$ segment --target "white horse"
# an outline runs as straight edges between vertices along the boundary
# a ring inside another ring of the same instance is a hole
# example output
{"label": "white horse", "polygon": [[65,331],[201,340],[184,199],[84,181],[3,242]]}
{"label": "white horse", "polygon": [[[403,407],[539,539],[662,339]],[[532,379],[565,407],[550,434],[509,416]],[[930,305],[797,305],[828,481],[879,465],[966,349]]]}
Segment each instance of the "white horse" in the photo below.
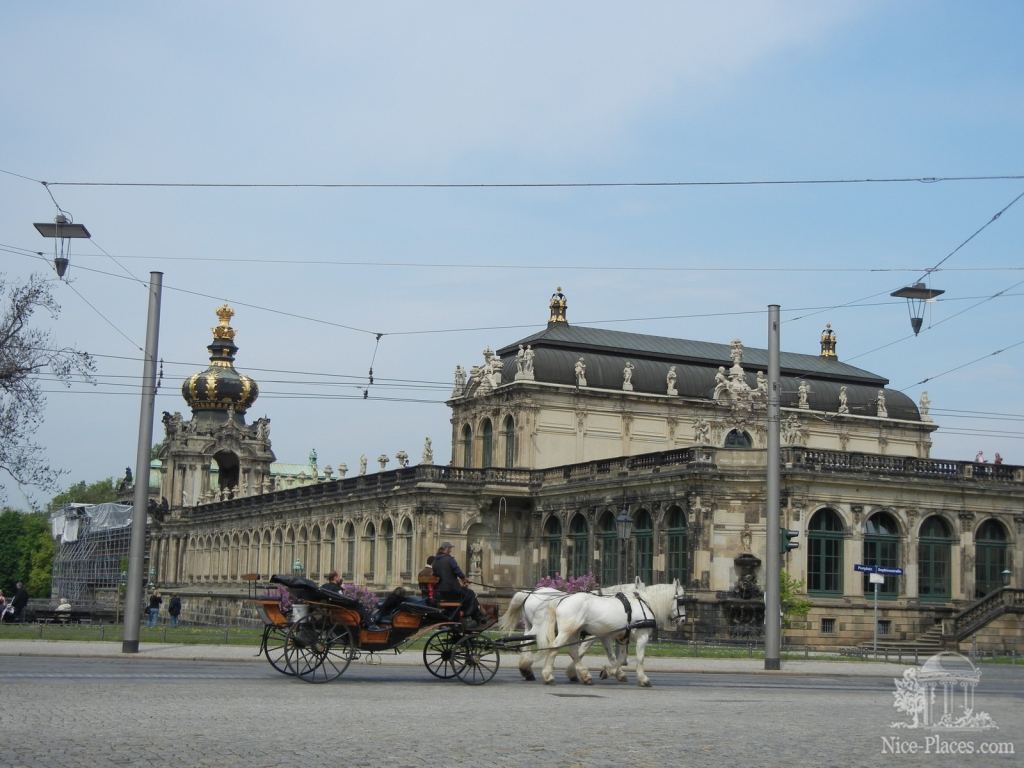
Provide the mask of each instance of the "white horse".
{"label": "white horse", "polygon": [[[523,590],[515,593],[508,608],[499,621],[499,629],[505,632],[512,632],[522,623],[525,628],[525,634],[539,637],[546,633],[545,622],[549,615],[548,608],[550,603],[558,601],[570,594],[550,587],[540,587],[533,590]],[[521,651],[518,666],[523,679],[531,681],[536,679],[532,669],[534,661],[533,653],[528,645]],[[619,592],[626,592],[646,589],[643,583],[638,577],[634,582],[591,590],[596,594],[613,595]],[[566,670],[567,678],[574,683],[578,680],[575,664],[575,660],[571,660]],[[596,638],[588,638],[579,645],[579,656],[584,655]]]}
{"label": "white horse", "polygon": [[[579,651],[582,632],[592,636],[604,643],[610,664],[604,671],[621,681],[625,680],[624,666],[630,637],[636,637],[637,683],[643,687],[650,687],[651,683],[644,670],[645,649],[656,627],[668,630],[685,617],[681,601],[684,592],[677,579],[671,584],[660,584],[622,594],[630,612],[617,596],[608,597],[585,593],[576,593],[548,603],[543,635],[537,635],[538,652],[547,654],[541,677],[547,684],[554,683],[553,669],[555,656],[561,647],[567,648],[577,675],[584,684],[592,684],[592,679]],[[618,646],[613,655],[612,641],[617,641]]]}

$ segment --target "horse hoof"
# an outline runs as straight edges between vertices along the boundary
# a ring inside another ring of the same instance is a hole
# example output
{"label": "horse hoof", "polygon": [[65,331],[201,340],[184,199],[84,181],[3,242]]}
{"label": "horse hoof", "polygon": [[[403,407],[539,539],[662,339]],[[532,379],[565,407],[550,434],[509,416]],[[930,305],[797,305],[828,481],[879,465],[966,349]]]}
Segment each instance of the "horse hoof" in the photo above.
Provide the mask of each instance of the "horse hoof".
{"label": "horse hoof", "polygon": [[582,682],[586,685],[593,685],[593,681],[591,677],[587,679]]}
{"label": "horse hoof", "polygon": [[521,671],[521,675],[525,681],[535,681],[536,677],[532,671]]}
{"label": "horse hoof", "polygon": [[652,687],[652,682],[651,684],[650,680],[648,680],[640,682],[640,686],[643,687],[648,688]]}
{"label": "horse hoof", "polygon": [[601,680],[607,679],[609,675],[608,674],[607,670],[602,669],[602,670],[599,675]]}

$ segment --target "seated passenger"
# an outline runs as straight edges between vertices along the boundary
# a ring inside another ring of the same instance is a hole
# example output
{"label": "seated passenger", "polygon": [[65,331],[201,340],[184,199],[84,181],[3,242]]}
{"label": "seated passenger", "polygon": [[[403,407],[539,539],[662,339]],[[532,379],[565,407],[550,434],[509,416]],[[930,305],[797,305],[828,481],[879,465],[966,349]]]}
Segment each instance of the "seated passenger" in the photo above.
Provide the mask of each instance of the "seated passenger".
{"label": "seated passenger", "polygon": [[373,619],[377,622],[389,623],[394,612],[408,597],[407,591],[402,587],[396,587],[385,599],[374,614]]}
{"label": "seated passenger", "polygon": [[335,570],[331,570],[327,575],[327,582],[321,585],[321,589],[340,593],[342,590],[342,580],[339,573]]}
{"label": "seated passenger", "polygon": [[434,587],[435,585],[432,565],[434,561],[434,555],[429,555],[426,560],[426,565],[418,574],[418,581],[420,585],[421,592],[421,596],[430,603],[434,600]]}

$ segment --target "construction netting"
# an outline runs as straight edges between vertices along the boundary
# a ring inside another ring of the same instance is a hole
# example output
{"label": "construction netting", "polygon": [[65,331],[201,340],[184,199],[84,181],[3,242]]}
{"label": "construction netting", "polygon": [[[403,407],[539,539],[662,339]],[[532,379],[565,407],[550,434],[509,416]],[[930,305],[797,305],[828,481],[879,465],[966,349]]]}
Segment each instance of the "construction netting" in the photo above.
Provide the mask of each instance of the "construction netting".
{"label": "construction netting", "polygon": [[126,578],[132,522],[132,506],[113,503],[94,504],[70,504],[50,516],[52,533],[56,540],[56,550],[53,563],[51,596],[67,598],[75,607],[107,602]]}

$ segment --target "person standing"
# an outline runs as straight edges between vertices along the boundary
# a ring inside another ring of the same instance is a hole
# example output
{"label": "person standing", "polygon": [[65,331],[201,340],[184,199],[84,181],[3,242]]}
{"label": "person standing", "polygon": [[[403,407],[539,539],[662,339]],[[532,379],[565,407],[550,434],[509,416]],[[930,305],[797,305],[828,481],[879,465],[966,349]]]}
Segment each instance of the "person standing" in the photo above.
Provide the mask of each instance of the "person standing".
{"label": "person standing", "polygon": [[175,628],[178,624],[179,618],[181,611],[181,601],[179,595],[173,595],[170,600],[168,611],[171,621],[171,626]]}
{"label": "person standing", "polygon": [[475,592],[467,586],[468,582],[464,573],[451,553],[454,545],[450,542],[444,542],[439,548],[432,565],[433,574],[438,577],[437,592],[440,599],[450,598],[461,600],[463,616],[470,618],[479,626],[488,623],[488,619],[479,606]]}
{"label": "person standing", "polygon": [[22,622],[24,618],[24,612],[28,602],[29,598],[28,594],[22,582],[18,581],[16,587],[11,603],[13,608],[13,622]]}
{"label": "person standing", "polygon": [[159,618],[160,608],[162,603],[162,599],[160,591],[156,589],[150,597],[147,611],[148,615],[147,626],[151,628],[155,628]]}

